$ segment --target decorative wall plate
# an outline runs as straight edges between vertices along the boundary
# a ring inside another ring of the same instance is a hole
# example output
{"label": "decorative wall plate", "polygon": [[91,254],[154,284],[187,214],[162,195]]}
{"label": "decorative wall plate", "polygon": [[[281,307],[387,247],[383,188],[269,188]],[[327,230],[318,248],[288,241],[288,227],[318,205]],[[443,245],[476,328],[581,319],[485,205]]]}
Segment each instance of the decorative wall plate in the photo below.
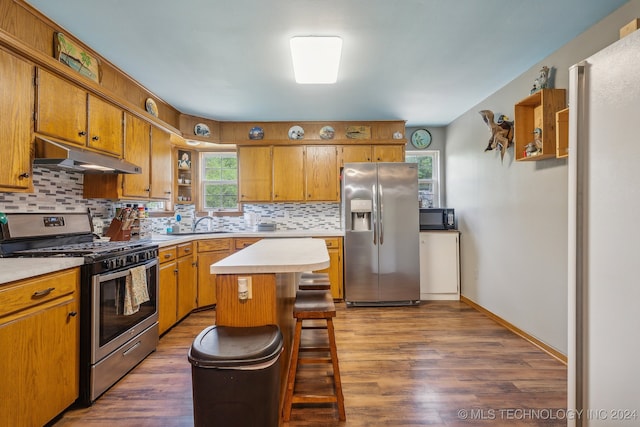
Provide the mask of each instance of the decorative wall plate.
{"label": "decorative wall plate", "polygon": [[412,133],[411,138],[411,143],[415,148],[420,149],[426,149],[431,143],[432,137],[429,131],[425,129],[417,129]]}
{"label": "decorative wall plate", "polygon": [[289,139],[294,140],[302,140],[304,137],[304,129],[300,126],[293,126],[288,130],[288,135]]}
{"label": "decorative wall plate", "polygon": [[262,140],[264,137],[264,131],[261,127],[257,126],[255,126],[249,130],[249,139],[254,140]]}
{"label": "decorative wall plate", "polygon": [[158,117],[158,110],[157,106],[155,102],[152,98],[147,98],[145,102],[145,108],[147,112],[155,117]]}
{"label": "decorative wall plate", "polygon": [[320,134],[321,139],[325,140],[329,140],[333,139],[335,135],[335,131],[333,127],[331,126],[326,126],[322,127],[319,134]]}
{"label": "decorative wall plate", "polygon": [[210,131],[209,126],[203,123],[197,123],[194,128],[194,134],[198,136],[207,137],[211,136],[210,135]]}

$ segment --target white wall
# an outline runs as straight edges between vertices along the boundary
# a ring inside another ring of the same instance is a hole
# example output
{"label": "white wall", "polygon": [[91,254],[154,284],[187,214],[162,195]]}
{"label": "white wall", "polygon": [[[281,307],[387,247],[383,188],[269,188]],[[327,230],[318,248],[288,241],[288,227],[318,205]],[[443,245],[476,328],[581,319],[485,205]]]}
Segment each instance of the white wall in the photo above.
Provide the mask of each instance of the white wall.
{"label": "white wall", "polygon": [[628,3],[452,122],[446,130],[446,170],[447,206],[455,208],[461,233],[461,292],[466,297],[564,354],[567,350],[567,163],[564,158],[532,162],[514,162],[511,148],[502,163],[497,152],[483,152],[490,133],[477,111],[486,109],[514,118],[514,104],[527,96],[539,69],[544,65],[554,68],[555,88],[568,88],[568,68],[618,39],[620,28],[640,15],[640,0],[633,0]]}

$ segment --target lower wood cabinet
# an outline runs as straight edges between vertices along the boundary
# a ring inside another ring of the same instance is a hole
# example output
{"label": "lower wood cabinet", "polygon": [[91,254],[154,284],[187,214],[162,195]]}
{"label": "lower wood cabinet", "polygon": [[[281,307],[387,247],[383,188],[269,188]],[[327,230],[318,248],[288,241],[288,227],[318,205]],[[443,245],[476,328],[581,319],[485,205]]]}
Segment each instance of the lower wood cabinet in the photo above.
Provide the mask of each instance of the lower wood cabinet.
{"label": "lower wood cabinet", "polygon": [[215,288],[215,275],[210,273],[210,265],[223,259],[232,253],[232,247],[233,239],[229,238],[224,238],[220,239],[213,239],[201,240],[197,242],[198,272],[197,301],[197,308],[213,305],[217,303]]}
{"label": "lower wood cabinet", "polygon": [[162,334],[172,327],[176,322],[186,316],[196,307],[197,287],[197,271],[193,248],[194,242],[161,248],[159,252],[159,333]]}
{"label": "lower wood cabinet", "polygon": [[324,238],[329,256],[330,260],[330,265],[328,268],[317,271],[328,273],[331,284],[331,292],[334,299],[344,299],[343,282],[343,272],[342,237],[327,237],[329,238]]}
{"label": "lower wood cabinet", "polygon": [[0,424],[10,426],[38,426],[45,425],[74,402],[79,396],[79,267],[0,286],[0,345],[2,360],[0,367],[0,413],[2,417]]}

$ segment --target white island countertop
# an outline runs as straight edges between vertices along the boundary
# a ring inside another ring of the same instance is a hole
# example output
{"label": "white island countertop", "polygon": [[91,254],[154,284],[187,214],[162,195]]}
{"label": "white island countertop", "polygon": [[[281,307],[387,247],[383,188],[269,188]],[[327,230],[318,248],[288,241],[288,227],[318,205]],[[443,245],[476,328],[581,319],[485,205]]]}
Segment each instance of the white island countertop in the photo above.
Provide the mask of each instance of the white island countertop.
{"label": "white island countertop", "polygon": [[319,270],[329,267],[330,263],[329,255],[324,240],[319,238],[266,238],[211,265],[210,270],[211,274],[253,274],[298,272]]}

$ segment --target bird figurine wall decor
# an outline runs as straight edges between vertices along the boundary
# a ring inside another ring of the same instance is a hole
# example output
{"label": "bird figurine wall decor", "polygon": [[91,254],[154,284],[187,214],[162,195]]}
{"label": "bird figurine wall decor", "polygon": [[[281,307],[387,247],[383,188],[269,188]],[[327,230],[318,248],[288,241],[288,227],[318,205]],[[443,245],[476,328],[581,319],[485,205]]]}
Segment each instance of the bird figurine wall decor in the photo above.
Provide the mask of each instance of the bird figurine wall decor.
{"label": "bird figurine wall decor", "polygon": [[538,76],[534,81],[533,87],[530,92],[532,94],[542,89],[549,88],[550,86],[550,77],[549,79],[550,70],[548,66],[543,66],[540,70]]}
{"label": "bird figurine wall decor", "polygon": [[509,121],[508,117],[503,114],[499,115],[497,123],[494,120],[494,113],[490,110],[481,110],[479,113],[488,127],[491,135],[487,146],[484,151],[489,151],[498,148],[500,151],[501,162],[503,160],[506,150],[512,145],[513,141],[514,130],[512,121]]}
{"label": "bird figurine wall decor", "polygon": [[534,135],[534,140],[528,143],[525,147],[525,153],[526,157],[536,156],[542,153],[542,147],[543,149],[542,140],[542,130],[539,128],[535,128],[533,133]]}

